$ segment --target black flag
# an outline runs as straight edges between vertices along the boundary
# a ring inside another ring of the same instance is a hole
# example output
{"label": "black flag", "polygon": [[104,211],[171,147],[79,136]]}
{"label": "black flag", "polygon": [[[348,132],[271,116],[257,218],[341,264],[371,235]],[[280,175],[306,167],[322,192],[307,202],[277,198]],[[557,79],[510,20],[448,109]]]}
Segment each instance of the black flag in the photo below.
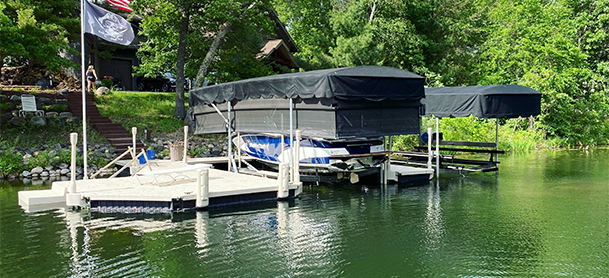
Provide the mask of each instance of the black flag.
{"label": "black flag", "polygon": [[85,0],[84,0],[85,16],[85,28],[84,32],[95,35],[107,41],[123,45],[130,45],[134,38],[134,33],[130,23],[123,18],[91,3]]}

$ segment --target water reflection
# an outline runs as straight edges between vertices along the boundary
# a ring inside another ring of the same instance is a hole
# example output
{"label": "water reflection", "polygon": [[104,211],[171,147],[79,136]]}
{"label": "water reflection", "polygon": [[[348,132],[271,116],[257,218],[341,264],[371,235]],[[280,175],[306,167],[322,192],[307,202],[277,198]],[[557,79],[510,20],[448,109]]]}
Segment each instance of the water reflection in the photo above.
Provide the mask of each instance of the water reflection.
{"label": "water reflection", "polygon": [[[288,276],[361,277],[394,276],[404,277],[437,276],[581,276],[604,277],[608,273],[609,223],[609,151],[603,157],[597,151],[585,153],[535,154],[503,158],[500,173],[460,176],[443,175],[438,182],[415,186],[365,186],[339,185],[331,187],[307,187],[301,198],[287,202],[271,202],[245,207],[231,207],[174,215],[138,215],[106,214],[68,211],[62,208],[24,214],[17,204],[17,191],[24,188],[0,186],[0,207],[1,277],[25,277],[33,273],[41,277],[101,277]],[[562,167],[569,168],[567,176],[547,177]],[[571,158],[582,163],[561,162]]]}
{"label": "water reflection", "polygon": [[426,237],[425,243],[429,251],[433,251],[437,250],[440,246],[444,231],[441,208],[440,203],[440,190],[439,179],[438,179],[435,186],[427,186],[428,192],[428,203],[426,212],[425,217],[425,229],[424,233]]}

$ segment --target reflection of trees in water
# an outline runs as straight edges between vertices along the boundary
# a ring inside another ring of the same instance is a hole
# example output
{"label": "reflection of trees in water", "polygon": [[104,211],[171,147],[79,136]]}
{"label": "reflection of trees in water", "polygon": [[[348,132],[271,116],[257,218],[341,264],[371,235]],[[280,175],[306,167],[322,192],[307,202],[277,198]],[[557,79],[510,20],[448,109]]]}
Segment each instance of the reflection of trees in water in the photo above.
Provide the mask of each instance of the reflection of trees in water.
{"label": "reflection of trees in water", "polygon": [[500,195],[499,186],[499,180],[495,174],[478,175],[480,176],[442,180],[442,210],[449,213],[444,214],[445,231],[452,246],[450,252],[454,252],[461,258],[457,272],[464,275],[496,275],[515,274],[530,275],[537,272],[541,262],[540,257],[546,251],[543,245],[542,228],[537,218],[533,215],[522,214],[510,209],[514,206]]}

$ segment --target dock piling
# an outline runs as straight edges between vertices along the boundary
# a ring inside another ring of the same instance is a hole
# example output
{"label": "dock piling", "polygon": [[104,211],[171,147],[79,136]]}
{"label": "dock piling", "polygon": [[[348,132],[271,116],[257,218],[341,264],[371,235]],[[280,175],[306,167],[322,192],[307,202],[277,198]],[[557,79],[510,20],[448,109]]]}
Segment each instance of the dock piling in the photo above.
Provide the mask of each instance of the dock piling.
{"label": "dock piling", "polygon": [[[79,207],[81,203],[81,196],[77,193],[76,180],[76,146],[78,138],[78,133],[70,133],[71,153],[71,179],[65,199],[65,202],[68,207]],[[85,174],[86,177],[86,173]]]}
{"label": "dock piling", "polygon": [[280,163],[279,166],[279,173],[277,178],[278,182],[278,185],[277,198],[282,199],[287,198],[289,195],[289,174],[290,168],[288,163]]}
{"label": "dock piling", "polygon": [[76,193],[76,180],[75,182],[76,176],[76,146],[78,138],[78,134],[76,133],[71,133],[70,135],[71,151],[71,181],[69,189],[69,193]]}
{"label": "dock piling", "polygon": [[[132,127],[132,140],[134,155],[135,155],[137,149],[136,142],[137,127]],[[135,159],[135,156],[134,157]]]}
{"label": "dock piling", "polygon": [[207,169],[202,169],[198,171],[197,178],[197,182],[196,203],[196,207],[199,208],[203,208],[208,206],[209,204],[209,170]]}
{"label": "dock piling", "polygon": [[439,178],[440,166],[440,159],[439,146],[440,142],[439,133],[439,119],[440,118],[436,117],[436,178]]}
{"label": "dock piling", "polygon": [[293,157],[293,183],[296,184],[300,183],[299,165],[300,151],[301,130],[296,130],[295,133],[295,137],[294,148],[295,154]]}
{"label": "dock piling", "polygon": [[433,156],[432,149],[432,129],[430,126],[427,130],[427,137],[428,153],[428,157],[427,168],[431,169],[432,167],[432,160]]}

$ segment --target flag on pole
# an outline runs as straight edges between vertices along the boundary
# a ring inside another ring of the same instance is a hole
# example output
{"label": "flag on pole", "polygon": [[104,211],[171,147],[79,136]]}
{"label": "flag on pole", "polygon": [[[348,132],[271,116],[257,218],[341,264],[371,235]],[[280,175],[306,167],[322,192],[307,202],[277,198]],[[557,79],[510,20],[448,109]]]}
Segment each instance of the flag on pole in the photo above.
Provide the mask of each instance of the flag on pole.
{"label": "flag on pole", "polygon": [[134,38],[134,32],[130,23],[123,18],[91,3],[86,0],[83,0],[84,8],[84,18],[85,16],[84,32],[92,34],[110,42],[125,45],[130,45]]}
{"label": "flag on pole", "polygon": [[132,10],[129,6],[130,2],[130,0],[105,0],[108,2],[118,9],[124,10],[130,12],[132,12]]}

